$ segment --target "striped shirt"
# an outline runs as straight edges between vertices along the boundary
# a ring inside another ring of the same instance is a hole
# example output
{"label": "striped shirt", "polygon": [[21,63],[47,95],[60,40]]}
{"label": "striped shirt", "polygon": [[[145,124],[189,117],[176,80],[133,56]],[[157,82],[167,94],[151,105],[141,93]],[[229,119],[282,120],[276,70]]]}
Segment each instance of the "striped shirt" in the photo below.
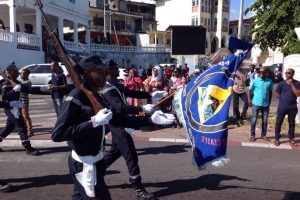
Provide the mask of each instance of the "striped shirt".
{"label": "striped shirt", "polygon": [[[27,93],[21,92],[20,95],[20,101],[24,103],[25,105],[29,105],[29,93]],[[23,81],[23,80],[21,81],[22,85],[23,85],[29,88],[29,91],[31,91],[31,88],[32,84],[30,80]]]}

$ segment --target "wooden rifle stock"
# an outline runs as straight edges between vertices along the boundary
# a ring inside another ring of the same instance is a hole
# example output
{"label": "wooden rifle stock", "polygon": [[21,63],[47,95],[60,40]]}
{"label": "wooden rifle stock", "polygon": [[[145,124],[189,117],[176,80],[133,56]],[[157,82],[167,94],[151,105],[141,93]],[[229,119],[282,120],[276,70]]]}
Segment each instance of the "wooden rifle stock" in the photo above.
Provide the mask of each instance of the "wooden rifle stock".
{"label": "wooden rifle stock", "polygon": [[174,96],[175,92],[174,92],[170,94],[159,101],[157,103],[153,104],[153,108],[154,108],[161,105],[163,103],[168,100]]}
{"label": "wooden rifle stock", "polygon": [[38,7],[41,12],[41,13],[43,19],[48,33],[51,38],[54,47],[59,57],[65,65],[68,72],[73,82],[75,87],[80,89],[86,96],[89,100],[92,105],[94,112],[97,113],[103,107],[97,99],[96,95],[96,91],[92,91],[87,89],[83,84],[80,78],[76,72],[73,67],[74,65],[70,59],[67,55],[64,48],[56,34],[53,32],[47,20],[44,12],[43,11],[43,5],[40,0],[36,0],[35,3]]}

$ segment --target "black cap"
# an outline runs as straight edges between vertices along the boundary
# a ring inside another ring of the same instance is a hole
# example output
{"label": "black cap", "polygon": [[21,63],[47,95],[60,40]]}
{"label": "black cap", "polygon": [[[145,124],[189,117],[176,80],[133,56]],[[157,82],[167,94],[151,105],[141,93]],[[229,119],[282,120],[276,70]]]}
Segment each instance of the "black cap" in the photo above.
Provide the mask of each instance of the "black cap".
{"label": "black cap", "polygon": [[107,59],[103,61],[105,65],[106,64],[109,68],[113,68],[118,66],[117,63],[116,63],[111,59]]}
{"label": "black cap", "polygon": [[104,64],[101,59],[100,56],[94,55],[95,56],[91,56],[84,58],[78,63],[84,71],[94,68],[95,69],[99,69],[104,70],[108,68],[108,65]]}

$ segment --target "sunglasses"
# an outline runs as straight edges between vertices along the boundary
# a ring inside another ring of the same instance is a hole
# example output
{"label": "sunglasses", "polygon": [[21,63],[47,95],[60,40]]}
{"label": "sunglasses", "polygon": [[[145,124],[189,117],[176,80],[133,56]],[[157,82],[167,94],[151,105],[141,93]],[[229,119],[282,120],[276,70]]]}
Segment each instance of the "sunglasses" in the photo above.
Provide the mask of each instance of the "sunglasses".
{"label": "sunglasses", "polygon": [[292,72],[285,72],[285,74],[292,74]]}

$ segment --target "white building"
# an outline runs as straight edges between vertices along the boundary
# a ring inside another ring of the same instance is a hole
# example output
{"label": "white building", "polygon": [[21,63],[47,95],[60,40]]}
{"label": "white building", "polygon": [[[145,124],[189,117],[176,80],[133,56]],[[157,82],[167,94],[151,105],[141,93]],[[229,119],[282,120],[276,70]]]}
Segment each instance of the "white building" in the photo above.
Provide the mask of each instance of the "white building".
{"label": "white building", "polygon": [[175,25],[200,25],[204,26],[207,30],[206,35],[206,54],[208,55],[215,52],[220,48],[225,47],[226,40],[228,39],[229,22],[230,0],[161,0],[156,2],[156,21],[158,22],[157,29],[159,31],[165,31],[168,26]]}
{"label": "white building", "polygon": [[[0,58],[2,66],[6,67],[10,62],[15,61],[16,65],[20,67],[28,64],[37,63],[42,63],[45,61],[45,57],[53,55],[53,49],[45,28],[40,11],[37,7],[34,6],[35,0],[0,0],[0,22],[5,30],[0,30]],[[43,0],[42,2],[44,5],[43,10],[53,31],[56,32],[65,48],[70,51],[83,52],[90,47],[85,44],[89,44],[89,32],[88,26],[89,12],[89,7],[88,0]]]}

